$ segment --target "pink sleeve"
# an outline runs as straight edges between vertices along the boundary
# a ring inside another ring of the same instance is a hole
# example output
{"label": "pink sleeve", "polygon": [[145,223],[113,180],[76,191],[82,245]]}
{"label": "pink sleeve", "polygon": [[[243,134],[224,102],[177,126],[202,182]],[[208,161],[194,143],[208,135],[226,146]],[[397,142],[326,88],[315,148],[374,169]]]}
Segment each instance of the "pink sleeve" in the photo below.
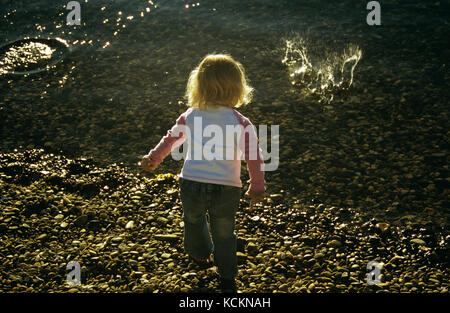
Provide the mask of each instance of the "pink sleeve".
{"label": "pink sleeve", "polygon": [[240,146],[241,151],[244,156],[244,160],[246,161],[249,173],[250,179],[249,181],[251,190],[257,192],[261,192],[265,191],[264,173],[262,169],[263,161],[262,155],[262,151],[259,146],[257,136],[253,125],[250,120],[245,117],[241,114],[235,110],[233,110],[240,124],[244,127],[244,131],[241,135]]}
{"label": "pink sleeve", "polygon": [[185,130],[186,124],[186,116],[189,110],[180,115],[175,124],[152,150],[150,150],[148,154],[149,158],[156,161],[156,167],[162,162],[167,155],[169,155],[172,149],[182,144],[187,138]]}

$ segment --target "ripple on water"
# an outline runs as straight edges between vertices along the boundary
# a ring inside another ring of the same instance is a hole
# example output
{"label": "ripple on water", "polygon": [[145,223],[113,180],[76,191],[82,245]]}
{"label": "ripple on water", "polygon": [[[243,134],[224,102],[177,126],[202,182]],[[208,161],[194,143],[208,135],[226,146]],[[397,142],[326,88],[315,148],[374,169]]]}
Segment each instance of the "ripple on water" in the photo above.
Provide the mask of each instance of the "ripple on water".
{"label": "ripple on water", "polygon": [[66,41],[60,38],[49,38],[45,39],[39,38],[25,38],[7,44],[1,47],[0,48],[0,75],[8,74],[17,75],[33,74],[48,70],[53,67],[63,59],[69,48],[69,46]]}

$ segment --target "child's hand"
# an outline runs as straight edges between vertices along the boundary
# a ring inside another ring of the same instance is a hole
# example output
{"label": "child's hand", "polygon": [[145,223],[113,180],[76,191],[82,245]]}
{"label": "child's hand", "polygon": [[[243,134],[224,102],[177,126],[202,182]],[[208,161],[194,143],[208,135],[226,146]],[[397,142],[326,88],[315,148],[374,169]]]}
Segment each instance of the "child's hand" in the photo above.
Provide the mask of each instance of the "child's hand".
{"label": "child's hand", "polygon": [[147,155],[143,157],[141,161],[138,162],[138,166],[140,166],[145,170],[149,171],[153,171],[157,166],[154,160],[152,159]]}
{"label": "child's hand", "polygon": [[253,206],[257,203],[264,199],[265,195],[264,191],[258,192],[256,192],[252,190],[249,188],[245,194],[246,197],[250,198],[250,210],[253,210]]}

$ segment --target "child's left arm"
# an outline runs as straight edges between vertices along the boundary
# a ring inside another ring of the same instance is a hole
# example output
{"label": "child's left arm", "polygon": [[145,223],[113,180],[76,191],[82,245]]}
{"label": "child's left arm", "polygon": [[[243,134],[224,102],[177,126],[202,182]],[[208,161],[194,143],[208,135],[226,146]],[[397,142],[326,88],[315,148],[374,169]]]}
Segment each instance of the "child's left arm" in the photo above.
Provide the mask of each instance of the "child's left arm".
{"label": "child's left arm", "polygon": [[186,130],[186,112],[181,114],[174,125],[153,149],[151,149],[147,155],[142,158],[140,165],[145,170],[151,171],[157,168],[158,166],[171,151],[172,149],[177,147],[182,144],[187,139]]}

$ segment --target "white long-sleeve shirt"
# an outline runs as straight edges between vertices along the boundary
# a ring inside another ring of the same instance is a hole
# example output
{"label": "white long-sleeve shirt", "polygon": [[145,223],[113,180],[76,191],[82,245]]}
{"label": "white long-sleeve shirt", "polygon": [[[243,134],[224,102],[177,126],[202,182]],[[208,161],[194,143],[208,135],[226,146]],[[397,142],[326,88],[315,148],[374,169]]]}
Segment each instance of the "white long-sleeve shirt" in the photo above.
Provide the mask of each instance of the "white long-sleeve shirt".
{"label": "white long-sleeve shirt", "polygon": [[242,183],[240,177],[241,162],[242,158],[247,162],[250,178],[250,189],[254,191],[264,191],[264,173],[261,167],[263,163],[262,156],[255,130],[250,120],[234,109],[222,106],[204,110],[190,108],[180,115],[175,124],[161,140],[157,146],[149,152],[148,156],[158,165],[172,150],[187,141],[187,148],[184,165],[179,176],[183,178],[195,181],[220,184],[241,187]]}

